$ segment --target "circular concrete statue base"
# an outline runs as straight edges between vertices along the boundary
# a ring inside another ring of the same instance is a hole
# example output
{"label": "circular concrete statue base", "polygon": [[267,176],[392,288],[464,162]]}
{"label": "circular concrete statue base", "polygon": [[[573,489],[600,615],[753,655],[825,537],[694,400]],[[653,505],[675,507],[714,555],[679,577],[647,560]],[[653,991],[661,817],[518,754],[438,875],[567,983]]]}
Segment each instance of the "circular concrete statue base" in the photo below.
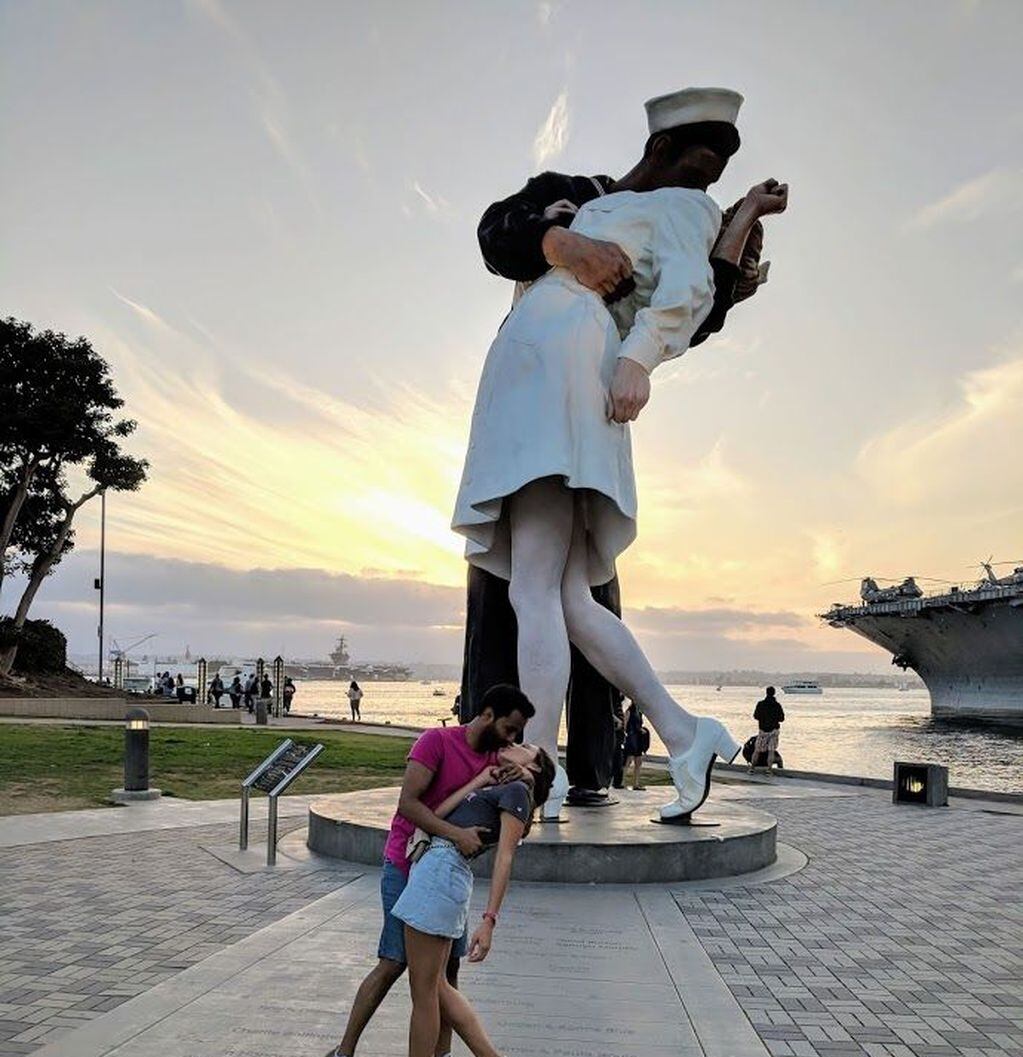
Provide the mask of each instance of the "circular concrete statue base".
{"label": "circular concrete statue base", "polygon": [[157,788],[151,788],[147,790],[126,790],[121,787],[112,791],[110,799],[116,803],[125,804],[155,800],[161,797],[161,790]]}
{"label": "circular concrete statue base", "polygon": [[[637,883],[683,881],[732,876],[758,870],[776,861],[776,820],[771,816],[732,801],[715,800],[714,793],[694,817],[693,826],[651,825],[661,804],[671,800],[671,787],[652,787],[648,792],[621,791],[621,802],[610,809],[562,807],[563,825],[535,825],[515,856],[514,875],[517,880],[568,883]],[[328,796],[310,805],[307,846],[317,853],[353,862],[379,866],[399,790],[395,787]],[[494,855],[488,853],[473,862],[473,872],[478,876],[489,877]]]}

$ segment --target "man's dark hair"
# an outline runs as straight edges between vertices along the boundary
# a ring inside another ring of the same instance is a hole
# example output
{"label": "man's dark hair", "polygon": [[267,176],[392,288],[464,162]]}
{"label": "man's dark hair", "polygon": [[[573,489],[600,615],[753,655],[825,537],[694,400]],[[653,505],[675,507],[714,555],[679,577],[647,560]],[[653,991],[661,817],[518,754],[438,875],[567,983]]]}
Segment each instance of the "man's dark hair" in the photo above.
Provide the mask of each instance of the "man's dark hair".
{"label": "man's dark hair", "polygon": [[768,686],[766,689],[766,695],[769,697],[773,697],[776,692],[775,688],[772,686]]}
{"label": "man's dark hair", "polygon": [[481,702],[480,711],[489,708],[492,712],[495,719],[504,718],[517,711],[527,720],[532,718],[535,714],[535,708],[526,695],[518,688],[510,684],[503,683],[491,687],[484,695]]}
{"label": "man's dark hair", "polygon": [[706,121],[680,126],[672,129],[654,133],[648,138],[644,150],[644,156],[649,156],[653,144],[659,137],[668,137],[672,156],[676,158],[689,148],[695,146],[706,146],[724,158],[730,158],[740,147],[740,138],[737,128],[728,122],[714,121]]}

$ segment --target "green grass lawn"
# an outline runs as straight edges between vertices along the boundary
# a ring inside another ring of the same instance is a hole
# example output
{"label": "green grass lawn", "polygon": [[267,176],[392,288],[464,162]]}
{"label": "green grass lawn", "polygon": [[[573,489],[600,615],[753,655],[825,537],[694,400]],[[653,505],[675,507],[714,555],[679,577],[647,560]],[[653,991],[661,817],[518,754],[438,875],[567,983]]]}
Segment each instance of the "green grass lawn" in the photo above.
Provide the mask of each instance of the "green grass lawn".
{"label": "green grass lawn", "polygon": [[[107,804],[110,790],[123,785],[124,727],[102,727],[1,724],[0,729],[0,815],[101,806]],[[286,737],[280,731],[183,728],[153,728],[150,732],[150,782],[166,794],[191,800],[239,796],[241,780]],[[289,794],[330,793],[397,784],[401,778],[410,741],[402,738],[326,731],[287,734],[299,743],[324,743],[324,750],[290,788]]]}

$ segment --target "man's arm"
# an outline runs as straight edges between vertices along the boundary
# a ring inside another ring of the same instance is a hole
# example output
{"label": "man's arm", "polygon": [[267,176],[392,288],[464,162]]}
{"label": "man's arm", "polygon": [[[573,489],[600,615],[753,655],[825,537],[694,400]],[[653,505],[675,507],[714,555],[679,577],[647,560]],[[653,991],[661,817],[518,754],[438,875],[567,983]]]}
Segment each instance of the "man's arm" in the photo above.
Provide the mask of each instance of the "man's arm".
{"label": "man's arm", "polygon": [[433,779],[435,773],[417,760],[409,760],[407,764],[398,803],[398,812],[416,826],[429,834],[451,840],[462,854],[468,857],[478,853],[482,847],[478,827],[463,828],[447,823],[421,801]]}
{"label": "man's arm", "polygon": [[478,238],[484,261],[491,272],[513,280],[532,282],[556,265],[568,268],[582,284],[606,296],[632,274],[632,263],[626,254],[614,244],[588,238],[568,230],[577,205],[566,198],[573,193],[573,178],[555,173],[545,173],[529,180],[524,188],[508,198],[493,204],[485,211],[478,227]]}

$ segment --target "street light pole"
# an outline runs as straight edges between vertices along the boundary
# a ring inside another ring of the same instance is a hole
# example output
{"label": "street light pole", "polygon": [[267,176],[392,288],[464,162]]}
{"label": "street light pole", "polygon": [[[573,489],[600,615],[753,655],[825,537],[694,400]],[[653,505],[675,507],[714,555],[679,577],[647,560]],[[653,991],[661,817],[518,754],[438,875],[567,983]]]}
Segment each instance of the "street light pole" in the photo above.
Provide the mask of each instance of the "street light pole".
{"label": "street light pole", "polygon": [[100,558],[100,574],[97,584],[100,593],[99,602],[98,651],[98,683],[102,684],[103,678],[104,648],[104,606],[105,584],[105,488],[101,493],[101,535]]}

